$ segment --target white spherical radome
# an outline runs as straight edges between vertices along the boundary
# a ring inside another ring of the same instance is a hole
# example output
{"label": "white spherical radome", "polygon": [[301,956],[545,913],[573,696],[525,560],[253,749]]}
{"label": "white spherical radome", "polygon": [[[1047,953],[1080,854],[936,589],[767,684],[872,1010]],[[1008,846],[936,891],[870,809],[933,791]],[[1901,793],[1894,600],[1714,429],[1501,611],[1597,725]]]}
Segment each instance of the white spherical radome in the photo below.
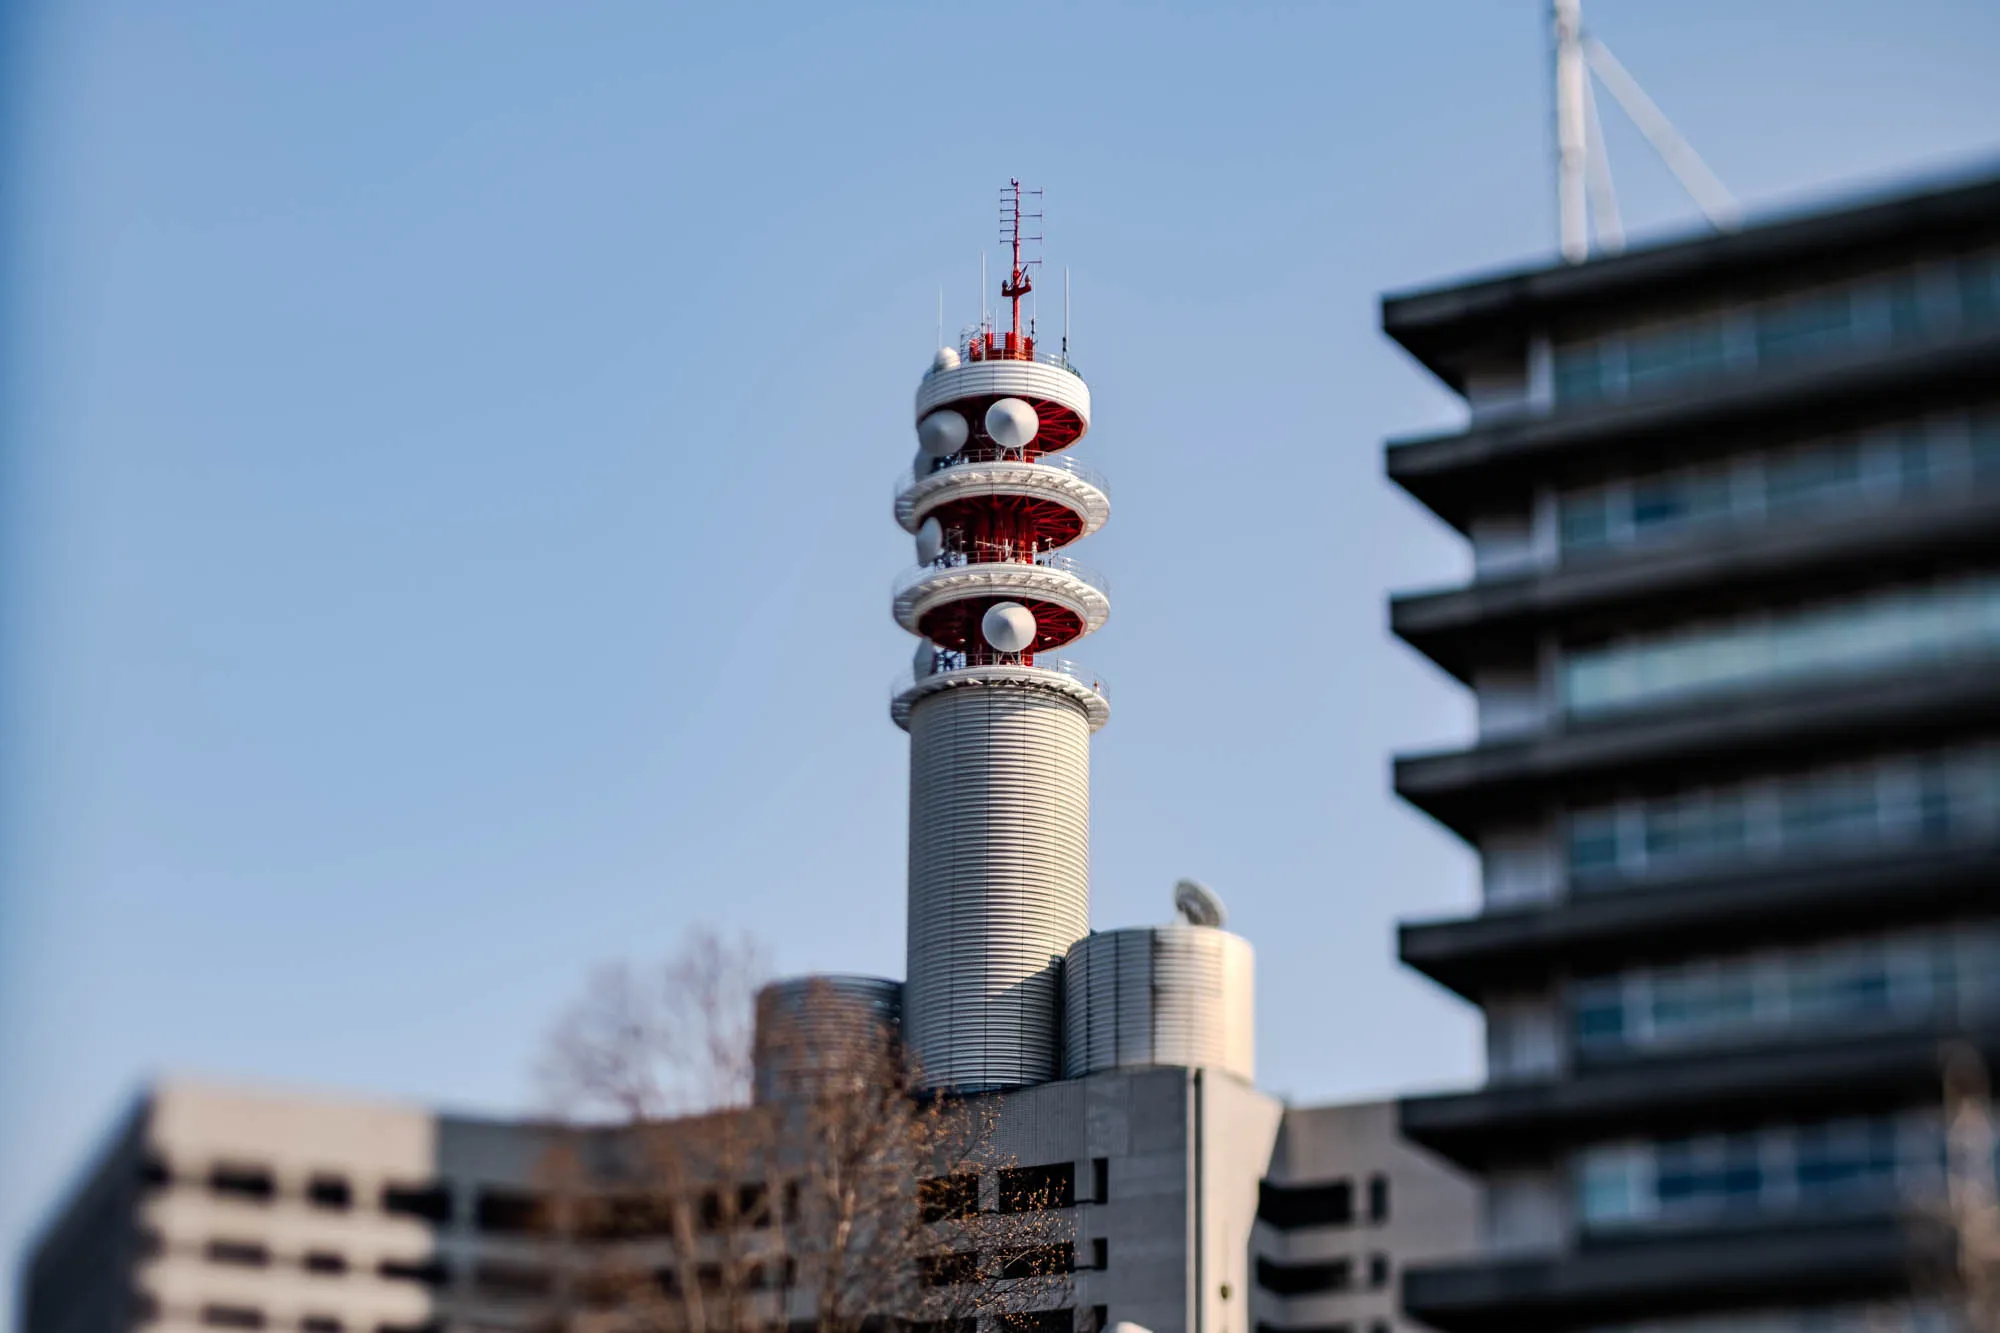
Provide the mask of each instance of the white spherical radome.
{"label": "white spherical radome", "polygon": [[943,530],[938,520],[933,517],[925,520],[918,529],[915,535],[915,543],[917,562],[921,565],[928,565],[935,561],[943,548]]}
{"label": "white spherical radome", "polygon": [[1035,617],[1029,609],[1016,602],[1001,602],[993,605],[984,613],[981,623],[981,633],[986,642],[997,651],[1012,653],[1026,650],[1035,640],[1037,629]]}
{"label": "white spherical radome", "polygon": [[1020,449],[1035,439],[1039,429],[1039,418],[1034,408],[1024,400],[1017,398],[1004,398],[992,403],[985,415],[985,427],[988,435],[1001,449]]}
{"label": "white spherical radome", "polygon": [[939,348],[934,357],[931,368],[934,372],[955,369],[961,364],[960,357],[957,351],[949,347]]}
{"label": "white spherical radome", "polygon": [[919,442],[924,455],[934,458],[945,458],[957,453],[963,448],[969,436],[969,426],[962,414],[949,409],[942,409],[925,416],[917,426]]}
{"label": "white spherical radome", "polygon": [[922,679],[934,674],[936,663],[934,643],[927,638],[921,638],[918,643],[913,659],[913,674],[916,679]]}

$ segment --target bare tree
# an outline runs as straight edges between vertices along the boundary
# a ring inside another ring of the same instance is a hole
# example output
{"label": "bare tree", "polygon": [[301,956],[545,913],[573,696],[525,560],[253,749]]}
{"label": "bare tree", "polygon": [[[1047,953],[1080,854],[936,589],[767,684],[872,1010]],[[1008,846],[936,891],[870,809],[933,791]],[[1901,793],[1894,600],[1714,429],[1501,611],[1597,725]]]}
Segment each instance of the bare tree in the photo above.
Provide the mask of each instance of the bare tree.
{"label": "bare tree", "polygon": [[996,1101],[927,1092],[889,1014],[829,981],[769,997],[753,1023],[762,957],[752,944],[696,931],[654,980],[621,968],[601,973],[552,1033],[542,1072],[545,1085],[577,1128],[550,1170],[558,1217],[552,1223],[567,1245],[585,1327],[605,1322],[671,1333],[782,1333],[802,1325],[823,1333],[854,1333],[882,1321],[943,1327],[1024,1316],[1067,1305],[1074,1263],[1073,1184],[1057,1173],[1022,1171],[995,1148]]}

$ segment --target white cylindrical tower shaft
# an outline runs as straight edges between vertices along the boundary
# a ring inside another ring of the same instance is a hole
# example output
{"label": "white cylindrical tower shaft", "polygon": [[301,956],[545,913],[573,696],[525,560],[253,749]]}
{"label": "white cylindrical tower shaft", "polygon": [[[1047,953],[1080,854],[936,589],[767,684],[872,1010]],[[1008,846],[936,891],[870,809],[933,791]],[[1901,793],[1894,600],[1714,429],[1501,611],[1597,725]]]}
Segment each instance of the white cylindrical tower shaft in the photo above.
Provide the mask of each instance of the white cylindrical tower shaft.
{"label": "white cylindrical tower shaft", "polygon": [[1042,688],[995,686],[941,691],[916,702],[910,712],[911,770],[907,980],[904,995],[906,1040],[921,1061],[926,1083],[969,1090],[1017,1086],[1059,1078],[1060,973],[1064,954],[1088,929],[1089,821],[1089,721],[1080,703]]}

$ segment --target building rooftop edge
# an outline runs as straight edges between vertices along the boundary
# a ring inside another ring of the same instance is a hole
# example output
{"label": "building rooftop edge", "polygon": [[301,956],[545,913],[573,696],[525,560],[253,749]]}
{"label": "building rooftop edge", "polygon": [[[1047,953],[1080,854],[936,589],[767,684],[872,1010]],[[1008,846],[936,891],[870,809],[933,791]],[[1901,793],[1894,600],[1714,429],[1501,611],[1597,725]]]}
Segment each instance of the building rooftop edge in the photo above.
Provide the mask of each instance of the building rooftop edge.
{"label": "building rooftop edge", "polygon": [[1773,260],[1853,250],[1910,234],[2000,218],[2000,158],[1988,157],[1915,181],[1832,196],[1776,213],[1736,231],[1684,234],[1576,264],[1553,261],[1386,293],[1381,299],[1382,330],[1454,390],[1464,392],[1462,369],[1451,356],[1466,343],[1514,328],[1526,319],[1702,280],[1725,281]]}

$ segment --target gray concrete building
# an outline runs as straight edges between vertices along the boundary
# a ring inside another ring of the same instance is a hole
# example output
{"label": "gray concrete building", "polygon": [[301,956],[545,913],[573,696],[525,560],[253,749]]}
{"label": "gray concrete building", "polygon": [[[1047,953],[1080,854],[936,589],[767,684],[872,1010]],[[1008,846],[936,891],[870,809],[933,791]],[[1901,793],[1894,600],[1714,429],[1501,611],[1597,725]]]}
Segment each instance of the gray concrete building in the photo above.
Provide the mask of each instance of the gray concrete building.
{"label": "gray concrete building", "polygon": [[[153,1086],[126,1117],[43,1235],[26,1270],[19,1316],[24,1333],[265,1329],[318,1333],[530,1333],[554,1327],[582,1306],[583,1259],[527,1222],[546,1188],[551,1132],[545,1127],[331,1097],[172,1079]],[[1476,1239],[1477,1194],[1468,1178],[1393,1137],[1394,1103],[1288,1110],[1240,1080],[1211,1070],[1154,1066],[1055,1081],[1001,1094],[995,1145],[1024,1166],[1067,1168],[1077,1260],[1070,1306],[1049,1326],[1091,1332],[1127,1320],[1162,1333],[1404,1329],[1391,1276],[1407,1261],[1468,1252]]]}
{"label": "gray concrete building", "polygon": [[1484,1010],[1490,1054],[1485,1088],[1404,1102],[1404,1134],[1485,1180],[1491,1248],[1475,1260],[1421,1267],[1404,1279],[1409,1310],[1440,1330],[1829,1330],[1944,1327],[1936,1296],[1913,1295],[1911,1196],[1936,1189],[1942,1158],[1940,1045],[1954,1039],[2000,1055],[2000,926],[1990,894],[2000,830],[2000,180],[1984,178],[1600,258],[1386,297],[1384,330],[1467,402],[1465,428],[1388,445],[1388,475],[1471,544],[1470,583],[1393,600],[1392,628],[1477,697],[1477,739],[1460,749],[1399,759],[1395,789],[1480,853],[1484,900],[1476,914],[1404,926],[1402,959]]}

